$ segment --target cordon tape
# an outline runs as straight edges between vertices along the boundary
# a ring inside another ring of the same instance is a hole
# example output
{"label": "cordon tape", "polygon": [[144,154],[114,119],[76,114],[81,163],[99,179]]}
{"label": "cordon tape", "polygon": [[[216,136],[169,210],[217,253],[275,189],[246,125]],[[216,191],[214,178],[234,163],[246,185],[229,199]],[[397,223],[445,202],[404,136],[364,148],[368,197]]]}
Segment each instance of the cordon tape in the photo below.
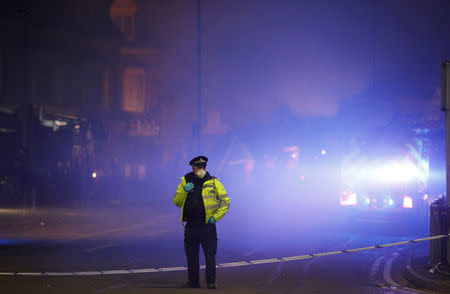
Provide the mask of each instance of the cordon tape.
{"label": "cordon tape", "polygon": [[[291,261],[300,260],[323,256],[327,256],[369,250],[389,247],[403,245],[425,241],[442,239],[450,237],[450,234],[445,235],[440,235],[406,241],[359,248],[353,249],[329,252],[287,257],[266,259],[247,261],[242,261],[217,264],[217,268],[239,267],[246,266]],[[0,276],[83,276],[104,275],[127,274],[155,273],[160,272],[165,272],[184,271],[188,268],[184,266],[179,266],[177,267],[167,267],[155,268],[133,269],[112,270],[100,271],[90,271],[68,272],[0,272]],[[206,268],[203,264],[200,268]]]}

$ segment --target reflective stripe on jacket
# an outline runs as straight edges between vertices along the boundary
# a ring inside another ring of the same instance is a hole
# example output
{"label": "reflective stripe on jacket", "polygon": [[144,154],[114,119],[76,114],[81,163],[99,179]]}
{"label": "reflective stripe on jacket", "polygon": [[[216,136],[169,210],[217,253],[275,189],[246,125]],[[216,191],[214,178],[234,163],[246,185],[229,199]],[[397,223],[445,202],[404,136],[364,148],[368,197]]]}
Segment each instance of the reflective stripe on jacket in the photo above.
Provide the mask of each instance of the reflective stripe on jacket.
{"label": "reflective stripe on jacket", "polygon": [[[205,223],[207,223],[212,215],[217,222],[224,217],[230,206],[230,199],[224,187],[220,181],[216,178],[212,178],[204,182],[202,189],[202,194],[203,202],[205,209]],[[174,204],[182,209],[181,218],[183,223],[183,214],[184,206],[188,193],[184,189],[186,182],[185,177],[181,177],[181,182],[178,186],[177,191],[173,199]]]}

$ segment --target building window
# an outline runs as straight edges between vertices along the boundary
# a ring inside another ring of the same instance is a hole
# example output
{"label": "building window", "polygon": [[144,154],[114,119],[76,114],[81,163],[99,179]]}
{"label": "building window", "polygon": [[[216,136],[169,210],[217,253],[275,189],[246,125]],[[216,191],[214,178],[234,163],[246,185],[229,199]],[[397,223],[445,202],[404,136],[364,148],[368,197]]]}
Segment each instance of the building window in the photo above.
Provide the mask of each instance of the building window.
{"label": "building window", "polygon": [[127,40],[135,40],[135,20],[134,16],[115,16],[112,20],[116,25],[120,31],[121,32],[122,32]]}
{"label": "building window", "polygon": [[135,38],[135,27],[134,16],[124,16],[123,19],[123,31],[122,31],[127,39],[130,40],[134,40]]}
{"label": "building window", "polygon": [[146,177],[146,166],[142,164],[139,164],[138,167],[138,176],[139,180],[143,181]]}
{"label": "building window", "polygon": [[135,40],[135,25],[136,5],[133,0],[116,0],[111,4],[110,11],[110,16],[111,20],[115,23],[119,30],[123,33],[127,40]]}
{"label": "building window", "polygon": [[129,112],[145,112],[146,81],[145,70],[138,68],[127,68],[125,71],[123,81],[123,93],[122,110]]}
{"label": "building window", "polygon": [[131,177],[131,165],[127,163],[127,164],[124,165],[124,176],[128,178]]}

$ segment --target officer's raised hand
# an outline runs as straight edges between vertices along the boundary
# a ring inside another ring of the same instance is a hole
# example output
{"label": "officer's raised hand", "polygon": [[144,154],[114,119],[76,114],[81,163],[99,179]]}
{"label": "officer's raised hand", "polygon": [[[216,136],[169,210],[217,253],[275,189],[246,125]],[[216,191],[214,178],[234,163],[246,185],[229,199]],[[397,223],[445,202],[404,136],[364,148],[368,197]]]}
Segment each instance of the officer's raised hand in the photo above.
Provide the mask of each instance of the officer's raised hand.
{"label": "officer's raised hand", "polygon": [[190,192],[194,187],[194,184],[191,182],[187,183],[184,187],[184,189],[186,192]]}

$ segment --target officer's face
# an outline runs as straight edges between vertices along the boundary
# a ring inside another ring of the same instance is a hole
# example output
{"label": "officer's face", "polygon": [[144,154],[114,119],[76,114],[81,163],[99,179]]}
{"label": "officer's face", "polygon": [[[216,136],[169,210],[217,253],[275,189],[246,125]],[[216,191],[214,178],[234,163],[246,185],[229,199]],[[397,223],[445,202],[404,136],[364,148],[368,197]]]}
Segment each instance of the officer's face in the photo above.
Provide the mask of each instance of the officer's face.
{"label": "officer's face", "polygon": [[195,173],[201,169],[204,169],[206,172],[206,167],[203,167],[193,166],[193,172]]}

